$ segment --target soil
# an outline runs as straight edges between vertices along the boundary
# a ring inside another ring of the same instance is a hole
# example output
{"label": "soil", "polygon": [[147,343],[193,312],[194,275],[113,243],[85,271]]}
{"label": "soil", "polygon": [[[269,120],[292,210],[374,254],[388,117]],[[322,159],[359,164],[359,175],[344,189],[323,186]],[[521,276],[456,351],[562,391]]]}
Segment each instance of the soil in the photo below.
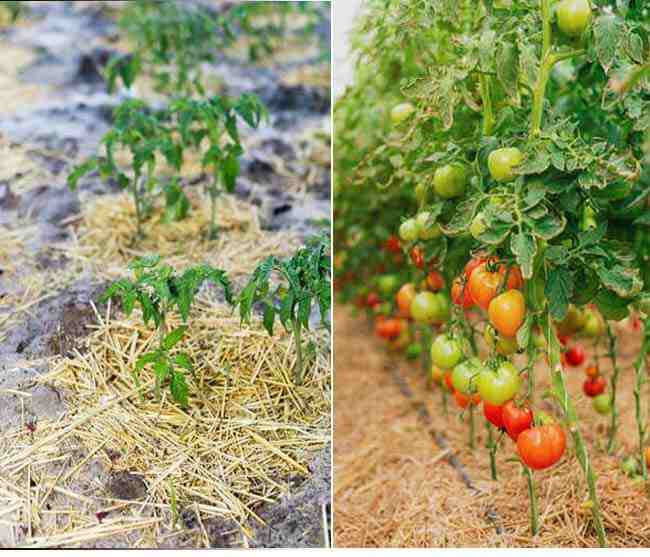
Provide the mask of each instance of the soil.
{"label": "soil", "polygon": [[[334,506],[335,543],[337,547],[592,547],[598,546],[587,501],[587,487],[569,440],[566,456],[554,468],[535,474],[542,526],[537,537],[530,534],[527,486],[512,443],[506,436],[497,453],[498,482],[491,480],[485,426],[480,406],[476,413],[476,450],[468,448],[468,412],[462,413],[449,396],[447,413],[441,402],[441,387],[431,387],[421,369],[382,346],[363,316],[353,317],[348,309],[335,306],[335,361]],[[627,323],[619,325],[621,372],[617,397],[621,415],[615,450],[610,456],[606,451],[608,418],[594,413],[590,400],[582,394],[583,368],[567,368],[567,383],[574,400],[594,470],[598,476],[597,484],[609,545],[619,547],[648,547],[650,534],[646,519],[650,506],[642,481],[626,476],[620,467],[624,457],[636,454],[637,447],[632,364],[639,347],[640,337]],[[557,405],[540,398],[536,407],[559,416]],[[546,389],[544,365],[537,367],[538,393]],[[606,378],[612,372],[601,348],[600,368]],[[594,360],[594,351],[589,349],[585,365]]]}
{"label": "soil", "polygon": [[[64,394],[33,382],[39,375],[48,371],[49,357],[82,350],[82,341],[95,319],[94,307],[102,309],[98,299],[107,284],[88,268],[66,257],[62,248],[74,239],[74,225],[84,204],[118,191],[116,184],[103,182],[96,174],[80,181],[78,192],[69,191],[65,182],[70,169],[84,158],[95,154],[101,137],[110,127],[112,110],[128,95],[123,91],[109,95],[101,71],[115,50],[118,30],[111,12],[121,2],[27,2],[31,12],[19,23],[0,32],[0,43],[12,63],[3,62],[2,93],[0,128],[0,146],[5,162],[0,178],[0,233],[21,234],[20,246],[16,253],[0,254],[0,434],[5,434],[22,423],[57,418],[65,412]],[[303,239],[315,231],[317,222],[330,217],[330,167],[303,154],[316,148],[311,139],[315,131],[329,136],[329,88],[317,85],[287,84],[287,76],[299,68],[318,69],[319,63],[305,54],[301,59],[261,67],[225,58],[209,70],[227,78],[226,95],[255,91],[268,105],[271,115],[269,124],[244,136],[244,143],[255,146],[245,152],[235,197],[257,206],[264,231],[291,230]],[[295,493],[262,511],[268,518],[268,529],[258,531],[258,537],[274,545],[323,545],[321,503],[329,497],[329,470],[317,464],[329,458],[328,447],[316,456],[312,477],[299,479]],[[108,477],[99,464],[87,468],[88,481],[98,479],[118,498],[139,498],[144,495],[142,479],[128,475]],[[241,537],[229,535],[229,525],[216,523],[206,524],[214,545],[219,547]],[[96,547],[122,547],[136,540],[97,541]],[[198,186],[204,176],[188,176],[186,187]],[[167,544],[182,545],[183,532]],[[9,544],[0,528],[0,547]],[[11,391],[28,393],[28,402]],[[329,34],[329,24],[317,32]],[[285,170],[279,174],[278,160]],[[329,154],[328,138],[323,144]]]}

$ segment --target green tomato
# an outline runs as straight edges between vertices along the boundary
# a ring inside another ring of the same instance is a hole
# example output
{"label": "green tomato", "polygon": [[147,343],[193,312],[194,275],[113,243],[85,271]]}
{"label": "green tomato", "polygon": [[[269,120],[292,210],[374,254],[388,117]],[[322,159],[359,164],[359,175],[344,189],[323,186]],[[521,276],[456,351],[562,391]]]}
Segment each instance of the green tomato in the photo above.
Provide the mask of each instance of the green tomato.
{"label": "green tomato", "polygon": [[437,169],[434,175],[433,183],[436,194],[445,199],[450,199],[461,195],[465,192],[466,179],[465,172],[462,166],[455,164],[449,164]]}
{"label": "green tomato", "polygon": [[416,222],[419,232],[419,239],[424,240],[436,239],[440,237],[442,233],[439,224],[435,222],[429,224],[431,212],[423,211],[416,216]]}
{"label": "green tomato", "polygon": [[603,393],[593,398],[593,407],[596,412],[602,415],[606,415],[610,413],[612,405],[611,398],[609,394]]}
{"label": "green tomato", "polygon": [[427,291],[416,294],[411,302],[410,309],[411,317],[418,323],[431,324],[440,313],[441,309],[439,300],[434,293]]}
{"label": "green tomato", "polygon": [[583,208],[581,217],[580,228],[583,231],[587,231],[593,229],[597,227],[596,214],[595,210],[591,207],[586,205]]}
{"label": "green tomato", "polygon": [[512,169],[523,161],[523,155],[519,149],[515,148],[501,148],[491,152],[488,158],[488,168],[493,179],[499,182],[506,182],[511,181],[517,176]]}
{"label": "green tomato", "polygon": [[487,230],[487,226],[485,221],[485,217],[483,213],[479,212],[473,219],[469,229],[471,234],[473,238],[478,240],[481,235]]}
{"label": "green tomato", "polygon": [[400,278],[396,275],[383,275],[377,278],[377,284],[378,288],[383,295],[387,296],[393,293],[400,285]]}
{"label": "green tomato", "polygon": [[459,363],[463,357],[461,346],[459,342],[445,334],[437,336],[431,347],[431,358],[434,364],[439,367],[445,369],[451,369]]}
{"label": "green tomato", "polygon": [[574,36],[580,36],[589,26],[592,14],[589,0],[562,0],[557,7],[557,19],[560,30],[567,35]]}
{"label": "green tomato", "polygon": [[391,111],[391,120],[394,125],[399,125],[411,116],[415,110],[414,106],[411,103],[407,102],[396,105]]}
{"label": "green tomato", "polygon": [[486,326],[484,333],[484,338],[486,342],[491,348],[495,348],[498,353],[505,356],[511,355],[517,352],[519,348],[517,341],[515,337],[510,338],[499,336],[492,326]]}
{"label": "green tomato", "polygon": [[503,362],[496,370],[486,369],[481,372],[476,379],[476,385],[481,398],[491,404],[499,406],[512,399],[517,393],[521,385],[521,379],[515,366],[509,362]]}
{"label": "green tomato", "polygon": [[588,307],[585,311],[585,317],[582,326],[582,331],[584,335],[591,338],[595,338],[601,336],[605,331],[605,325],[601,316]]}
{"label": "green tomato", "polygon": [[407,359],[414,360],[420,356],[422,352],[422,345],[419,343],[412,343],[407,347],[406,351],[406,355]]}
{"label": "green tomato", "polygon": [[402,240],[406,242],[411,242],[417,240],[419,235],[419,227],[415,218],[409,218],[400,225],[399,231],[399,235]]}
{"label": "green tomato", "polygon": [[456,365],[453,370],[451,380],[454,388],[464,394],[469,395],[476,392],[476,388],[474,381],[476,377],[482,369],[482,365],[478,358],[471,358],[471,359],[463,361]]}
{"label": "green tomato", "polygon": [[449,297],[445,293],[441,292],[438,292],[434,294],[437,304],[437,312],[434,314],[433,321],[434,324],[441,324],[446,322],[449,320],[451,313],[451,305]]}

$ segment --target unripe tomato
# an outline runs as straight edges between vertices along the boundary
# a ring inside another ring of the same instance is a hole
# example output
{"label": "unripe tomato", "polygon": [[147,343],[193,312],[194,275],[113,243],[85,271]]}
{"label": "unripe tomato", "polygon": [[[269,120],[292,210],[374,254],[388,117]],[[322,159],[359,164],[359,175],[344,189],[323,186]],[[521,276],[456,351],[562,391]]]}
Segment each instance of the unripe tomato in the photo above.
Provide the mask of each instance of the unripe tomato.
{"label": "unripe tomato", "polygon": [[582,365],[585,359],[585,352],[582,346],[577,344],[568,349],[565,354],[566,356],[566,361],[569,366],[576,367]]}
{"label": "unripe tomato", "polygon": [[409,218],[400,225],[399,232],[400,239],[406,242],[412,242],[418,239],[419,233],[419,227],[417,224],[416,219],[412,218]]}
{"label": "unripe tomato", "polygon": [[431,270],[427,275],[426,279],[426,283],[429,289],[435,292],[443,289],[445,284],[444,279],[440,273],[435,270]]}
{"label": "unripe tomato", "polygon": [[426,182],[420,182],[415,188],[415,195],[418,202],[421,205],[425,203],[427,199],[429,190],[428,186]]}
{"label": "unripe tomato", "polygon": [[488,314],[490,322],[495,329],[504,337],[509,338],[515,337],[524,320],[526,312],[525,300],[523,294],[518,290],[513,289],[497,296],[489,303]]}
{"label": "unripe tomato", "polygon": [[415,286],[411,283],[405,283],[399,290],[396,295],[396,302],[398,307],[399,313],[402,317],[411,317],[410,309],[412,301],[415,297],[416,293]]}
{"label": "unripe tomato", "polygon": [[473,301],[469,293],[469,290],[461,277],[457,277],[452,283],[451,294],[452,302],[456,305],[460,306],[464,309],[468,309],[472,307]]}
{"label": "unripe tomato", "polygon": [[588,307],[585,311],[585,318],[582,327],[582,331],[584,335],[591,338],[595,338],[601,336],[605,331],[605,323],[601,315],[596,311]]}
{"label": "unripe tomato", "polygon": [[527,406],[518,407],[512,399],[503,405],[502,410],[502,416],[504,427],[511,439],[516,442],[520,433],[530,428],[533,422],[533,414],[530,408]]}
{"label": "unripe tomato", "polygon": [[452,384],[455,390],[467,395],[475,393],[476,391],[474,380],[482,368],[481,362],[476,358],[470,358],[472,359],[465,360],[457,364],[452,371]]}
{"label": "unripe tomato", "polygon": [[377,281],[377,285],[382,295],[387,296],[391,295],[399,286],[399,277],[396,275],[390,274],[378,277]]}
{"label": "unripe tomato", "polygon": [[559,461],[563,455],[566,447],[566,435],[563,429],[557,424],[550,424],[531,428],[520,433],[517,439],[517,446],[519,454],[523,462],[531,469],[538,470],[546,469]]}
{"label": "unripe tomato", "polygon": [[598,377],[588,378],[583,384],[583,390],[586,396],[593,398],[605,392],[606,386],[606,380],[601,376],[596,376]]}
{"label": "unripe tomato", "polygon": [[570,305],[567,310],[567,314],[564,319],[556,324],[559,335],[566,336],[573,334],[582,329],[586,321],[587,313],[582,311],[581,309],[573,305]]}
{"label": "unripe tomato", "polygon": [[469,229],[470,233],[474,239],[478,240],[481,235],[486,231],[487,227],[483,213],[477,213],[473,219]]}
{"label": "unripe tomato", "polygon": [[606,415],[610,413],[612,405],[610,395],[606,394],[601,394],[593,398],[593,407],[596,412],[602,415]]}
{"label": "unripe tomato", "polygon": [[412,115],[416,108],[409,102],[405,102],[397,105],[392,108],[391,113],[391,120],[394,125],[398,125],[407,119]]}
{"label": "unripe tomato", "polygon": [[582,212],[580,224],[580,229],[583,231],[587,231],[593,229],[597,227],[596,214],[595,210],[589,206],[584,206]]}
{"label": "unripe tomato", "polygon": [[433,342],[431,348],[431,359],[436,366],[446,369],[451,369],[459,363],[463,356],[460,343],[455,339],[445,334],[438,336]]}
{"label": "unripe tomato", "polygon": [[418,246],[412,248],[410,255],[411,260],[415,266],[419,269],[423,269],[425,263],[423,250]]}
{"label": "unripe tomato", "polygon": [[436,313],[434,315],[433,319],[433,323],[439,325],[448,321],[450,317],[450,301],[446,294],[442,292],[438,292],[434,294],[438,305]]}
{"label": "unripe tomato", "polygon": [[420,357],[422,350],[422,345],[416,342],[409,345],[406,350],[406,358],[410,360],[414,360]]}
{"label": "unripe tomato", "polygon": [[592,14],[589,0],[562,0],[557,7],[557,14],[558,26],[563,33],[572,36],[579,36],[587,29],[590,23]]}
{"label": "unripe tomato", "polygon": [[418,323],[429,324],[433,323],[436,318],[440,313],[440,302],[434,293],[428,291],[424,291],[416,294],[413,299],[410,306],[410,316]]}
{"label": "unripe tomato", "polygon": [[496,370],[488,369],[481,371],[476,379],[476,383],[477,389],[483,400],[487,400],[490,404],[501,405],[510,400],[516,395],[521,385],[521,380],[518,371],[512,363],[508,362],[502,362]]}
{"label": "unripe tomato", "polygon": [[499,182],[506,182],[511,181],[517,176],[513,169],[523,161],[523,155],[519,149],[515,148],[501,148],[491,152],[488,158],[488,168],[493,179]]}
{"label": "unripe tomato", "polygon": [[465,408],[471,403],[474,407],[480,403],[480,396],[477,394],[470,395],[466,395],[456,390],[454,392],[454,397],[457,404],[460,408]]}
{"label": "unripe tomato", "polygon": [[465,190],[466,179],[465,172],[462,166],[455,164],[449,164],[437,169],[434,175],[433,183],[436,194],[444,199],[450,199],[462,195]]}
{"label": "unripe tomato", "polygon": [[439,238],[442,234],[439,224],[435,222],[429,224],[431,212],[423,211],[416,216],[416,223],[418,227],[418,231],[419,239],[423,240],[427,240]]}
{"label": "unripe tomato", "polygon": [[493,405],[486,401],[483,401],[483,409],[485,418],[496,427],[500,429],[504,429],[503,416],[503,406]]}
{"label": "unripe tomato", "polygon": [[518,351],[519,347],[515,338],[510,338],[498,336],[494,328],[490,326],[486,326],[484,333],[484,339],[490,348],[495,348],[498,353],[505,356],[511,355]]}
{"label": "unripe tomato", "polygon": [[592,365],[585,368],[585,374],[590,378],[598,377],[600,374],[599,370],[597,366]]}

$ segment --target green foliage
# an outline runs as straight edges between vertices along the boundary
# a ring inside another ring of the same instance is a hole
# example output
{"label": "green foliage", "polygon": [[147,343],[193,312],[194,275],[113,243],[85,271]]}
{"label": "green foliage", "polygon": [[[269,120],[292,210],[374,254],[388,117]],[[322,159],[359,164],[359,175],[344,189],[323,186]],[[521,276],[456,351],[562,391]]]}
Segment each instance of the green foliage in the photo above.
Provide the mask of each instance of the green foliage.
{"label": "green foliage", "polygon": [[172,351],[183,338],[187,330],[187,325],[183,325],[168,332],[166,327],[168,314],[175,309],[181,316],[183,322],[187,323],[192,305],[202,283],[209,282],[222,288],[228,304],[233,302],[230,282],[224,271],[205,265],[201,265],[189,268],[179,274],[171,266],[161,263],[160,256],[146,256],[133,261],[130,266],[134,274],[134,280],[120,279],[114,282],[102,296],[102,303],[113,297],[119,299],[126,315],[130,316],[137,305],[141,308],[143,322],[147,327],[152,322],[159,331],[159,348],[143,354],[138,358],[134,371],[136,382],[145,366],[150,366],[156,378],[156,389],[158,393],[162,384],[168,382],[173,399],[186,408],[188,401],[188,388],[185,377],[184,371],[194,371],[191,360],[187,353]]}
{"label": "green foliage", "polygon": [[[305,246],[296,252],[289,258],[268,257],[256,269],[236,300],[242,321],[249,322],[251,318],[253,305],[260,302],[263,309],[263,324],[269,335],[273,334],[274,324],[277,316],[285,329],[293,332],[298,356],[296,379],[299,384],[302,380],[302,350],[300,338],[301,329],[310,329],[309,320],[313,306],[319,307],[321,326],[327,326],[327,319],[331,304],[331,270],[329,250],[330,242],[328,235],[323,234],[309,240]],[[280,283],[274,286],[271,281],[274,273],[280,277]]]}

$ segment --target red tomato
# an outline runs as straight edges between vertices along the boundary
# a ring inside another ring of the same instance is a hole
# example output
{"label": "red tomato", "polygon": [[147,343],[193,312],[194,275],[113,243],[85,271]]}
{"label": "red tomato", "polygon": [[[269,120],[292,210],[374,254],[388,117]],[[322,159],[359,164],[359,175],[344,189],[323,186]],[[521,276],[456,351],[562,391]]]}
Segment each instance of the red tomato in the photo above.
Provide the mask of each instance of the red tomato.
{"label": "red tomato", "polygon": [[435,292],[439,291],[439,290],[443,289],[445,284],[444,279],[440,273],[435,270],[431,270],[428,274],[426,278],[426,282],[429,289]]}
{"label": "red tomato", "polygon": [[462,393],[460,391],[454,390],[454,397],[456,402],[458,406],[464,409],[471,403],[473,405],[478,405],[480,402],[480,397],[477,393],[470,396]]}
{"label": "red tomato", "polygon": [[372,292],[367,295],[366,302],[369,307],[373,308],[378,305],[379,305],[381,301],[378,294],[374,292]]}
{"label": "red tomato", "polygon": [[417,246],[413,247],[410,253],[411,260],[415,266],[419,269],[424,269],[424,255],[422,249]]}
{"label": "red tomato", "polygon": [[601,394],[605,391],[606,387],[606,380],[601,376],[597,376],[587,379],[583,384],[583,391],[587,396],[592,398],[597,396]]}
{"label": "red tomato", "polygon": [[461,306],[465,309],[470,309],[473,305],[473,301],[470,296],[469,291],[466,284],[461,277],[457,277],[452,284],[451,294],[452,300],[455,305]]}
{"label": "red tomato", "polygon": [[407,318],[411,316],[410,309],[411,303],[416,294],[415,286],[411,283],[405,283],[398,291],[396,295],[396,301],[399,311],[400,315]]}
{"label": "red tomato", "polygon": [[444,380],[445,384],[450,392],[454,392],[455,389],[454,389],[452,381],[452,373],[453,372],[449,371],[445,373]]}
{"label": "red tomato", "polygon": [[376,332],[379,337],[390,340],[397,338],[399,336],[402,329],[402,323],[400,319],[394,318],[386,318],[384,319],[378,319],[376,322]]}
{"label": "red tomato", "polygon": [[566,446],[566,435],[563,429],[557,424],[552,424],[534,427],[524,431],[517,437],[517,446],[519,454],[524,463],[530,468],[536,470],[541,470],[549,467],[558,462],[564,453]]}
{"label": "red tomato", "polygon": [[585,352],[581,345],[577,344],[569,348],[566,352],[566,361],[568,365],[576,367],[582,365],[585,359]]}
{"label": "red tomato", "polygon": [[487,402],[488,401],[483,401],[483,409],[485,418],[496,427],[500,429],[504,429],[503,416],[503,406],[493,405]]}
{"label": "red tomato", "polygon": [[384,249],[389,252],[396,253],[401,253],[401,248],[400,241],[397,235],[391,235],[384,244]]}
{"label": "red tomato", "polygon": [[503,405],[502,410],[502,416],[504,428],[513,441],[516,441],[521,432],[530,428],[533,421],[533,412],[526,406],[518,407],[512,399]]}
{"label": "red tomato", "polygon": [[[521,288],[523,282],[520,270],[516,267],[511,267],[509,272],[505,265],[500,265],[496,271],[491,269],[495,265],[494,261],[489,261],[480,264],[472,270],[469,277],[468,286],[472,300],[483,309],[487,310],[491,301],[495,298],[500,288],[504,286],[508,290],[517,289]],[[506,284],[506,272],[508,277]]]}
{"label": "red tomato", "polygon": [[476,268],[487,261],[489,259],[484,256],[477,256],[466,263],[464,270],[465,278],[468,279]]}
{"label": "red tomato", "polygon": [[526,312],[526,307],[524,297],[520,291],[515,289],[511,289],[493,298],[489,305],[488,312],[490,322],[493,326],[503,337],[510,338],[516,336],[517,332],[523,323]]}

